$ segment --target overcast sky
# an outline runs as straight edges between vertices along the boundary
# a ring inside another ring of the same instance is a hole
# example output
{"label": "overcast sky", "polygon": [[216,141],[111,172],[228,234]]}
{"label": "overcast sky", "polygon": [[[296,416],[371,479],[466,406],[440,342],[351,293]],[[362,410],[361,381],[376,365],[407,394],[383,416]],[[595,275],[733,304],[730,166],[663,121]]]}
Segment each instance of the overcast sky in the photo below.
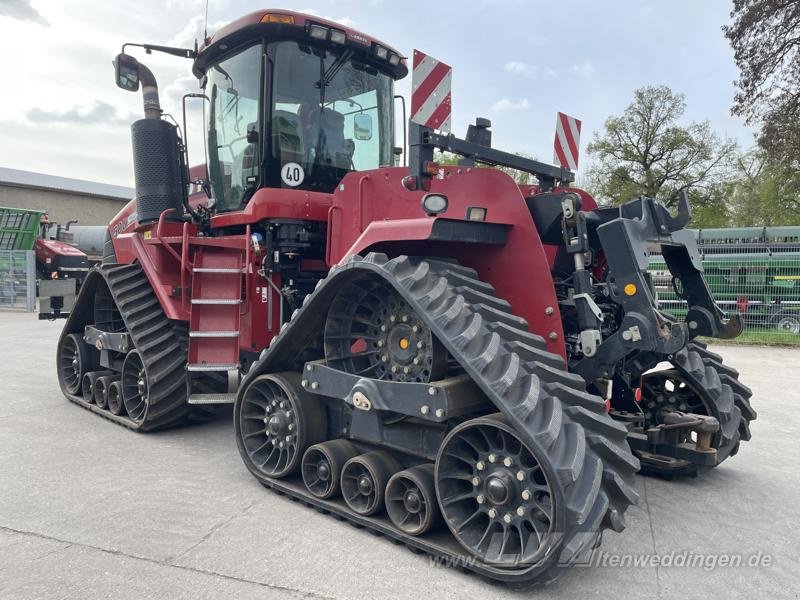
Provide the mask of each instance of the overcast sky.
{"label": "overcast sky", "polygon": [[[621,113],[631,100],[633,89],[648,84],[665,84],[686,95],[686,121],[708,119],[720,135],[733,137],[744,147],[752,145],[752,131],[729,113],[736,73],[731,51],[719,28],[729,19],[729,0],[612,1],[580,0],[474,0],[467,1],[391,0],[283,1],[282,6],[331,18],[380,38],[409,57],[415,47],[453,65],[453,131],[461,137],[477,115],[492,119],[495,148],[525,152],[551,162],[556,111],[562,110],[583,120],[581,167],[586,164],[585,146],[609,115]],[[129,123],[141,115],[141,95],[123,92],[114,85],[111,61],[125,41],[190,46],[202,30],[205,0],[138,0],[131,2],[104,0],[0,0],[0,53],[3,69],[0,91],[0,166],[132,186]],[[198,89],[186,59],[139,55],[158,77],[164,108],[180,118],[180,95]],[[239,0],[210,0],[209,17],[210,29],[259,8],[259,3]],[[192,128],[189,141],[194,163],[202,160],[202,141]],[[410,77],[398,83],[397,91],[408,96]],[[199,116],[189,116],[199,126]]]}

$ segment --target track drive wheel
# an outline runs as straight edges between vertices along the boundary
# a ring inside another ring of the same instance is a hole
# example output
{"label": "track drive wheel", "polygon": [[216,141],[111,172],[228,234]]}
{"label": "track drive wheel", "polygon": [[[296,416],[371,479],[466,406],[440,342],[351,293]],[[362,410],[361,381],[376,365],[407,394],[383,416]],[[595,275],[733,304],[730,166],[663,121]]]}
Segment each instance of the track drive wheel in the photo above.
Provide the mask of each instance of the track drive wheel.
{"label": "track drive wheel", "polygon": [[386,488],[386,506],[389,517],[396,527],[405,533],[416,536],[424,534],[439,520],[440,515],[436,497],[433,464],[424,464],[396,473],[389,481]]}
{"label": "track drive wheel", "polygon": [[311,446],[306,451],[302,460],[302,477],[309,492],[318,498],[325,499],[338,495],[341,489],[340,480],[342,469],[347,461],[358,455],[359,450],[348,441],[343,439],[336,439]]}
{"label": "track drive wheel", "polygon": [[97,350],[87,345],[80,335],[73,333],[63,337],[58,348],[58,375],[60,384],[67,393],[77,395],[82,393],[82,381],[84,375],[97,367]]}
{"label": "track drive wheel", "polygon": [[459,543],[473,555],[488,563],[509,567],[532,565],[544,560],[557,540],[557,514],[566,510],[560,501],[559,481],[548,456],[539,456],[523,442],[499,414],[466,421],[449,433],[440,448],[436,464],[436,482],[439,504],[448,526]]}
{"label": "track drive wheel", "polygon": [[366,278],[343,288],[331,304],[324,330],[325,354],[328,366],[347,372],[377,379],[414,382],[428,382],[441,378],[447,369],[447,352],[432,333],[430,329],[394,288],[384,281]]}
{"label": "track drive wheel", "polygon": [[251,381],[243,392],[241,403],[237,402],[234,417],[237,441],[250,468],[263,477],[281,478],[292,473],[298,468],[307,448],[325,438],[327,423],[325,408],[318,398],[306,392],[300,385],[300,376],[295,373],[280,373],[259,376]]}
{"label": "track drive wheel", "polygon": [[383,451],[373,451],[354,457],[347,462],[342,470],[341,481],[342,493],[347,504],[355,513],[362,515],[373,515],[384,507],[384,499],[387,483],[394,473],[402,469],[400,463],[389,454]]}

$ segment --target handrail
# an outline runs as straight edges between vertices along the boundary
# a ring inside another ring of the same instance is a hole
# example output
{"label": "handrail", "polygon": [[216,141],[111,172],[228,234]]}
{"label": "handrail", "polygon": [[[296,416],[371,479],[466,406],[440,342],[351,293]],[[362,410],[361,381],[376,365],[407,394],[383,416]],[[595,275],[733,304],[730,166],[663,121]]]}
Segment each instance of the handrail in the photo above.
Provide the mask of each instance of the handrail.
{"label": "handrail", "polygon": [[153,231],[156,238],[170,253],[180,264],[181,262],[181,257],[163,238],[161,234],[161,230],[163,223],[165,215],[169,212],[174,212],[174,209],[168,209],[161,212],[155,228]]}
{"label": "handrail", "polygon": [[189,259],[188,242],[188,222],[183,222],[181,237],[181,252],[179,255],[164,238],[161,231],[164,221],[165,215],[170,212],[174,211],[174,209],[168,209],[161,212],[153,232],[155,237],[159,242],[173,257],[180,265],[181,310],[187,310],[186,273],[191,271],[193,265]]}
{"label": "handrail", "polygon": [[186,290],[186,273],[190,267],[188,255],[188,223],[184,222],[182,230],[181,264],[180,272],[181,288],[181,305],[183,310],[187,310],[186,301],[188,294]]}
{"label": "handrail", "polygon": [[327,221],[326,242],[326,254],[325,258],[326,262],[329,267],[331,266],[332,242],[333,237],[331,231],[333,223],[333,214],[335,210],[340,210],[340,207],[335,205],[331,205],[328,211]]}
{"label": "handrail", "polygon": [[359,232],[363,232],[363,186],[364,182],[371,179],[369,175],[365,174],[359,178],[358,187],[358,195],[357,199],[358,203],[358,222]]}
{"label": "handrail", "polygon": [[240,314],[245,314],[250,307],[251,285],[250,260],[251,262],[251,247],[252,243],[251,234],[251,226],[249,223],[246,227],[245,252],[245,263],[244,267],[245,279],[245,303],[242,305]]}

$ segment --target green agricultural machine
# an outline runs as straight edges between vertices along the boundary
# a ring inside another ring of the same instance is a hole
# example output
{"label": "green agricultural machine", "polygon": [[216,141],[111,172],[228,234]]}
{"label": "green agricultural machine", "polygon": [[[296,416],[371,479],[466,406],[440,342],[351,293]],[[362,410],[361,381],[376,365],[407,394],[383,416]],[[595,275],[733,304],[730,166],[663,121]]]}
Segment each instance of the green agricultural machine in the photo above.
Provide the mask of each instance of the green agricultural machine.
{"label": "green agricultural machine", "polygon": [[[698,249],[702,255],[706,279],[717,303],[724,311],[739,312],[748,330],[765,332],[768,337],[777,335],[791,342],[794,335],[800,343],[800,226],[784,227],[760,227],[695,230]],[[686,314],[686,302],[679,297],[680,282],[673,278],[660,255],[652,255],[649,268],[661,307],[676,317],[683,318]]]}
{"label": "green agricultural machine", "polygon": [[37,236],[41,217],[44,213],[40,211],[15,208],[0,207],[0,250],[10,251],[15,250],[32,250]]}
{"label": "green agricultural machine", "polygon": [[21,299],[24,299],[27,293],[27,264],[24,252],[33,250],[37,236],[40,220],[43,212],[39,211],[14,208],[0,207],[0,307],[16,307]]}

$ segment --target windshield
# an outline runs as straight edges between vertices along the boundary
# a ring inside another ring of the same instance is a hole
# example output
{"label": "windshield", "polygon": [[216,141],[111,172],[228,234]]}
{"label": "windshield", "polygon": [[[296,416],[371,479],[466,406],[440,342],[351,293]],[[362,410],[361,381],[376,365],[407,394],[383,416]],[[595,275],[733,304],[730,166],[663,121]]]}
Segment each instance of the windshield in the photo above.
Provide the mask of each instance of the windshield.
{"label": "windshield", "polygon": [[392,78],[354,59],[352,50],[314,48],[291,41],[271,44],[270,56],[273,61],[271,134],[269,144],[271,156],[267,163],[266,185],[331,192],[347,172],[366,170],[391,165],[393,153]]}
{"label": "windshield", "polygon": [[206,90],[210,103],[207,114],[208,155],[210,183],[218,211],[237,210],[242,204],[247,192],[257,186],[260,162],[258,138],[262,83],[262,46],[258,44],[250,47],[230,58],[222,61],[209,69]]}

